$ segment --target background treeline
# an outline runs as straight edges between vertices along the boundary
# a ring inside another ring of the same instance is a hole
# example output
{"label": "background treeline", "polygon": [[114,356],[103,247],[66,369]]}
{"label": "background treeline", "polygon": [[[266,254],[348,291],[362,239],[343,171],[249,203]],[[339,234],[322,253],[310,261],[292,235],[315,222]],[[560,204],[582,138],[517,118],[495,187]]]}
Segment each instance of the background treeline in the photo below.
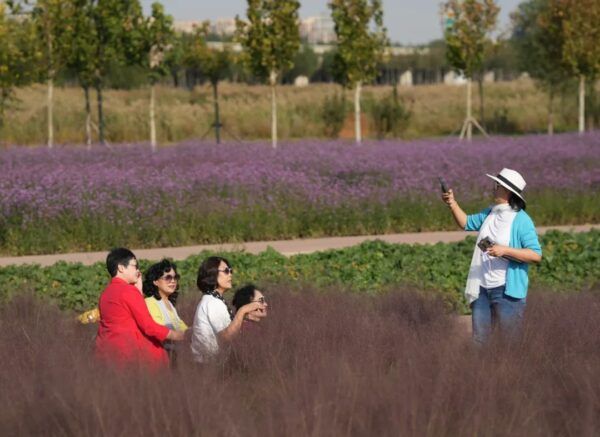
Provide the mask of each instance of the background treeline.
{"label": "background treeline", "polygon": [[[210,33],[208,24],[197,26],[192,33],[175,32],[173,22],[160,3],[154,3],[146,16],[138,0],[15,0],[0,3],[0,141],[17,141],[3,129],[9,111],[22,110],[16,89],[35,83],[44,83],[47,88],[46,98],[36,106],[44,108],[47,144],[52,147],[57,125],[71,122],[54,116],[55,87],[81,87],[83,98],[81,103],[71,102],[86,114],[81,130],[87,143],[106,141],[105,91],[109,89],[127,90],[139,88],[149,89],[147,116],[147,137],[153,146],[157,143],[157,110],[155,85],[193,90],[198,85],[210,83],[213,95],[213,126],[218,142],[222,125],[219,115],[219,83],[223,81],[251,84],[270,84],[272,89],[272,138],[275,147],[277,134],[277,112],[275,84],[292,84],[298,76],[306,76],[312,82],[334,82],[354,91],[354,119],[357,143],[361,137],[361,86],[371,84],[397,85],[403,72],[411,71],[413,84],[442,83],[447,72],[455,71],[478,84],[478,117],[485,126],[484,76],[492,71],[496,80],[514,79],[525,72],[534,78],[540,90],[547,94],[547,131],[554,132],[558,101],[579,93],[579,131],[599,125],[600,108],[596,84],[600,67],[599,31],[600,7],[597,1],[527,0],[512,15],[513,26],[510,34],[494,38],[490,36],[499,9],[492,0],[447,1],[443,6],[444,39],[394,55],[383,24],[383,12],[379,1],[336,0],[329,3],[338,39],[330,51],[319,54],[309,45],[301,42],[298,31],[298,0],[249,2],[245,20],[237,19],[237,34],[222,41]],[[368,105],[372,134],[377,137],[400,136],[419,114],[411,114],[412,103],[395,90]],[[328,136],[337,136],[351,110],[343,93],[322,102],[322,111],[331,129]],[[478,12],[487,11],[489,18],[485,24],[477,20]],[[242,52],[233,51],[233,42],[241,44]]]}

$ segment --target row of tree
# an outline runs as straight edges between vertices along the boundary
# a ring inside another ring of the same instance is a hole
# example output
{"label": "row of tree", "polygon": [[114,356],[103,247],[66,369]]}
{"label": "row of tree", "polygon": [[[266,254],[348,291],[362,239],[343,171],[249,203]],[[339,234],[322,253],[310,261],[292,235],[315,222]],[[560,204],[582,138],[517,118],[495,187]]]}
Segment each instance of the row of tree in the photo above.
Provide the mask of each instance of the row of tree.
{"label": "row of tree", "polygon": [[[173,22],[159,3],[153,3],[150,17],[144,17],[139,0],[15,0],[0,3],[0,120],[15,87],[34,81],[47,81],[48,147],[54,144],[53,119],[53,91],[58,72],[65,68],[73,72],[84,92],[85,99],[87,143],[91,144],[92,132],[90,90],[95,90],[98,112],[98,138],[101,143],[105,143],[103,101],[103,92],[111,65],[138,65],[147,73],[150,90],[149,116],[152,147],[156,146],[154,114],[154,85],[161,76],[167,74],[170,64],[183,59],[187,64],[201,66],[213,86],[215,101],[215,131],[219,141],[218,84],[226,74],[231,54],[226,51],[208,50],[206,43],[207,27],[199,27],[185,48],[174,39]],[[300,46],[298,23],[299,2],[295,0],[249,0],[246,19],[237,19],[237,39],[244,47],[242,58],[254,77],[267,81],[272,88],[272,135],[273,147],[277,146],[276,86],[285,71],[289,69]],[[338,73],[344,83],[356,88],[356,113],[359,118],[361,84],[374,80],[375,68],[386,42],[380,0],[334,0],[330,4],[339,39],[336,61]],[[357,142],[361,141],[360,122],[357,126]],[[376,27],[375,31],[370,30],[373,22]]]}
{"label": "row of tree", "polygon": [[516,47],[521,67],[531,75],[548,95],[548,133],[553,134],[553,101],[556,95],[562,91],[572,78],[579,79],[579,133],[585,130],[585,100],[586,80],[590,83],[590,92],[595,96],[595,83],[600,73],[600,0],[529,0],[521,4],[512,16],[514,30],[512,40]]}
{"label": "row of tree", "polygon": [[[553,97],[575,77],[579,79],[579,133],[585,132],[585,87],[586,79],[592,83],[591,92],[595,93],[595,83],[600,72],[600,0],[529,0],[520,4],[516,12],[512,13],[513,31],[511,42],[517,51],[521,68],[529,73],[549,95],[549,114],[548,131],[552,135],[553,127],[552,117]],[[448,61],[467,78],[467,115],[460,135],[470,139],[473,125],[486,134],[471,114],[471,81],[477,71],[481,70],[484,59],[485,43],[495,26],[499,9],[493,0],[449,0],[444,5],[445,33]]]}
{"label": "row of tree", "polygon": [[[244,48],[238,60],[228,49],[214,50],[207,45],[208,25],[197,27],[193,34],[176,35],[173,29],[173,19],[165,13],[161,3],[153,3],[150,16],[144,16],[139,0],[13,0],[0,3],[0,121],[15,88],[34,81],[46,81],[48,89],[48,147],[53,146],[53,90],[59,73],[68,71],[82,88],[85,99],[87,143],[92,144],[92,130],[96,128],[100,143],[105,142],[103,103],[103,93],[109,76],[116,67],[135,67],[143,73],[149,86],[149,120],[151,145],[156,147],[155,108],[155,84],[170,73],[174,78],[182,65],[194,71],[201,71],[213,88],[215,112],[215,136],[220,142],[218,84],[231,74],[231,68],[239,60],[254,79],[270,84],[272,100],[272,146],[277,147],[277,85],[298,63],[299,56],[311,56],[308,50],[302,50],[298,27],[300,2],[296,0],[247,0],[246,17],[236,19],[236,40]],[[571,77],[576,76],[580,79],[580,131],[584,130],[584,99],[585,81],[595,81],[599,70],[600,8],[599,0],[528,0],[513,14],[514,30],[510,44],[518,52],[521,67],[537,80],[552,98]],[[361,142],[361,91],[364,84],[373,82],[380,76],[382,63],[390,65],[393,61],[385,51],[389,43],[384,25],[381,0],[330,0],[328,4],[335,27],[337,42],[334,52],[326,60],[334,79],[354,92],[355,135],[357,144]],[[501,47],[489,37],[496,24],[499,8],[493,0],[449,0],[443,4],[444,50],[448,65],[467,77],[467,113],[461,134],[470,140],[473,126],[481,128],[471,113],[471,80],[479,78],[480,96],[483,88],[482,73],[491,47]],[[90,90],[95,90],[99,124],[92,123]]]}

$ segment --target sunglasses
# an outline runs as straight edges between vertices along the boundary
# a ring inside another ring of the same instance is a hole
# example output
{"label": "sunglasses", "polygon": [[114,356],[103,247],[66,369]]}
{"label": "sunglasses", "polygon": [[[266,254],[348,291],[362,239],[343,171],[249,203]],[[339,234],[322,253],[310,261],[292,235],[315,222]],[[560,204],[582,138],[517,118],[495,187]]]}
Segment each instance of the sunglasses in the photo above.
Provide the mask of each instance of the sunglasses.
{"label": "sunglasses", "polygon": [[265,304],[266,302],[266,300],[264,296],[263,296],[259,298],[253,301],[253,302],[257,302],[261,304]]}
{"label": "sunglasses", "polygon": [[180,275],[178,274],[173,275],[169,274],[159,278],[166,281],[167,282],[175,281],[179,281],[180,279]]}
{"label": "sunglasses", "polygon": [[233,274],[233,268],[227,267],[226,268],[221,270],[220,268],[219,270],[217,271],[222,272],[227,275],[232,274]]}

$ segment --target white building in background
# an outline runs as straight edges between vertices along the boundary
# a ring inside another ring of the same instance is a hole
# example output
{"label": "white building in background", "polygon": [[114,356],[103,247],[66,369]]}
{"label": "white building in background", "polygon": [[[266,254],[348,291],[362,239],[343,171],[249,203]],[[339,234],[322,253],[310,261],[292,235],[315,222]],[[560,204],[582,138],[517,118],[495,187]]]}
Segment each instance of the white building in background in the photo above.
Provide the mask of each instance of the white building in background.
{"label": "white building in background", "polygon": [[318,15],[320,16],[309,17],[301,20],[299,28],[301,38],[305,39],[310,44],[329,44],[336,41],[336,37],[334,23],[329,15]]}
{"label": "white building in background", "polygon": [[485,83],[491,83],[495,82],[495,72],[493,71],[489,71],[484,74],[483,81]]}
{"label": "white building in background", "polygon": [[187,20],[185,21],[175,21],[173,26],[175,30],[175,31],[187,33],[193,33],[195,28],[195,27],[199,27],[203,25],[203,21],[197,20]]}
{"label": "white building in background", "polygon": [[[335,42],[336,38],[333,21],[329,15],[320,15],[318,16],[310,17],[300,20],[299,27],[300,36],[310,44],[330,44]],[[234,35],[236,30],[235,18],[219,18],[213,21],[210,21],[209,26],[210,33],[226,37],[230,37]],[[175,30],[182,32],[190,33],[194,31],[194,28],[202,25],[205,22],[201,20],[188,20],[186,21],[175,21],[174,26]]]}
{"label": "white building in background", "polygon": [[234,18],[220,18],[210,23],[210,32],[214,34],[227,37],[228,36],[234,36],[236,29],[236,24]]}
{"label": "white building in background", "polygon": [[460,75],[453,71],[448,71],[444,76],[443,80],[444,84],[451,85],[462,85],[466,83],[467,81],[464,75]]}
{"label": "white building in background", "polygon": [[403,73],[402,74],[399,79],[399,85],[402,86],[409,87],[413,86],[413,75],[411,70],[408,70]]}
{"label": "white building in background", "polygon": [[297,76],[294,81],[294,85],[297,87],[305,87],[309,85],[309,81],[310,82],[308,77],[303,75],[299,75],[301,76]]}

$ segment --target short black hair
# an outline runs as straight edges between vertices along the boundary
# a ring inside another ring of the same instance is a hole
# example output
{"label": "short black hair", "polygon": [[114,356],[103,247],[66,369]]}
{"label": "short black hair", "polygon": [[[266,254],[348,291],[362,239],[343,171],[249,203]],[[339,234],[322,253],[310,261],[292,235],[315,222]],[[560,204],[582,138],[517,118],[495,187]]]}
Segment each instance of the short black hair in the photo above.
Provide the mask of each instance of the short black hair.
{"label": "short black hair", "polygon": [[522,198],[511,192],[510,195],[509,200],[509,204],[511,208],[515,211],[526,210],[526,204],[524,200]]}
{"label": "short black hair", "polygon": [[133,259],[137,260],[137,259],[133,252],[126,248],[116,248],[111,250],[107,256],[106,261],[106,266],[109,273],[111,277],[116,277],[118,270],[118,266],[121,265],[127,267],[130,261]]}
{"label": "short black hair", "polygon": [[217,281],[219,265],[223,262],[231,269],[231,265],[228,260],[222,257],[212,256],[203,261],[199,267],[197,278],[197,286],[200,291],[204,293],[210,293],[216,289],[218,285]]}
{"label": "short black hair", "polygon": [[231,304],[235,307],[236,311],[239,310],[243,306],[249,303],[253,300],[255,291],[258,289],[254,284],[248,284],[236,290]]}
{"label": "short black hair", "polygon": [[[150,266],[144,274],[143,287],[143,294],[148,297],[152,296],[157,300],[161,300],[161,297],[158,288],[154,283],[154,281],[158,280],[166,273],[172,270],[177,274],[177,268],[175,263],[167,259],[162,259],[161,261]],[[179,285],[178,281],[176,291],[167,297],[174,306],[177,300]]]}

